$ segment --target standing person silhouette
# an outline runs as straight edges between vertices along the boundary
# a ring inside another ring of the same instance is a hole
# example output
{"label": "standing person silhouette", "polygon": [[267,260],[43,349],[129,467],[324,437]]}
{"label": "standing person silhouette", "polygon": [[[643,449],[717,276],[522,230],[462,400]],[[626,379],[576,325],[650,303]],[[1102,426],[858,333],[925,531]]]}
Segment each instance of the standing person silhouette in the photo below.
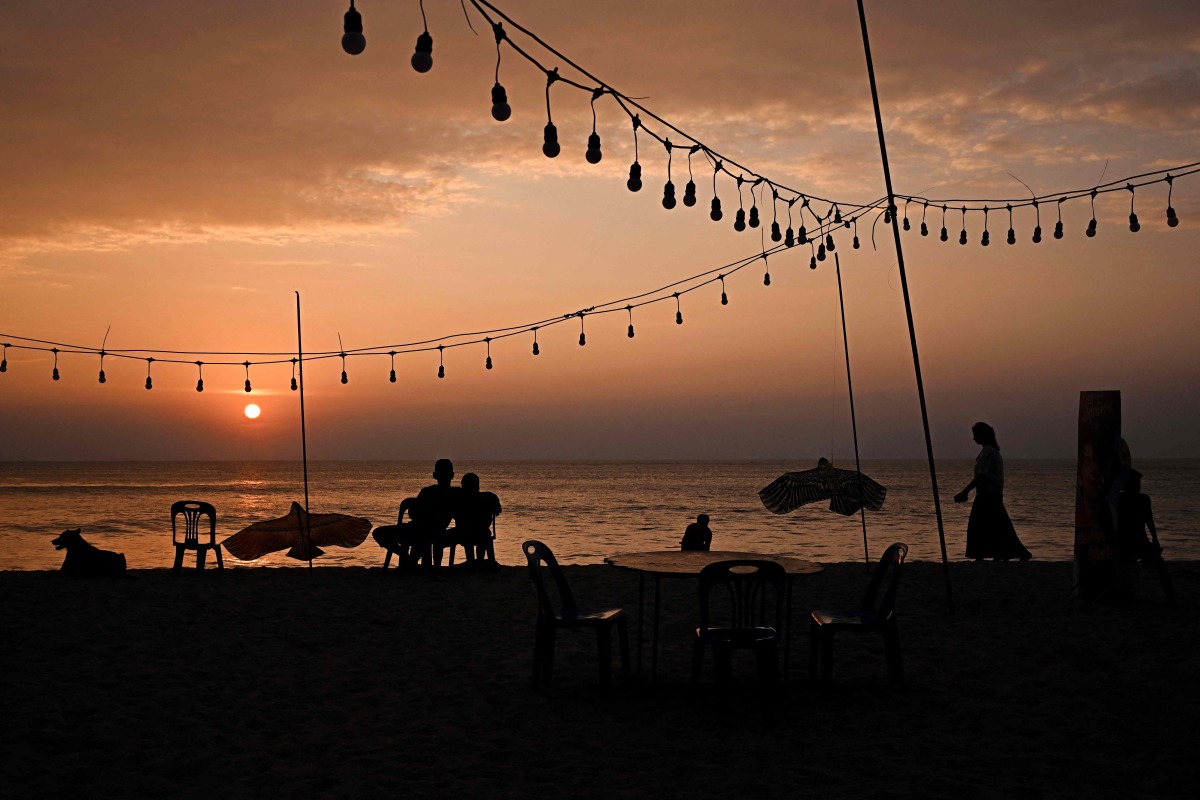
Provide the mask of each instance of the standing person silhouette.
{"label": "standing person silhouette", "polygon": [[968,521],[966,553],[967,558],[977,560],[988,558],[1003,560],[1018,558],[1024,562],[1033,557],[1019,540],[1003,502],[1003,462],[994,429],[985,422],[977,422],[972,428],[973,440],[982,447],[975,463],[973,480],[953,499],[958,503],[966,502],[972,489],[977,492]]}
{"label": "standing person silhouette", "polygon": [[681,551],[710,551],[712,532],[708,525],[709,517],[705,514],[699,514],[695,522],[688,525],[681,541]]}
{"label": "standing person silhouette", "polygon": [[1140,560],[1143,564],[1154,566],[1158,572],[1168,601],[1172,605],[1176,604],[1172,581],[1164,560],[1153,517],[1151,499],[1141,491],[1142,473],[1130,468],[1125,485],[1118,496],[1117,561],[1128,563]]}

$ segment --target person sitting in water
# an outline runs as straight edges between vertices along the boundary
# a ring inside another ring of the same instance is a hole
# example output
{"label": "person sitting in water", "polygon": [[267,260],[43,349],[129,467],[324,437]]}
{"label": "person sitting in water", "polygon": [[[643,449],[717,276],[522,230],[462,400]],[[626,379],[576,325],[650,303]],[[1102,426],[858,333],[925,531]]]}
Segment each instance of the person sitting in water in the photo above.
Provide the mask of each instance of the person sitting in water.
{"label": "person sitting in water", "polygon": [[699,514],[695,522],[688,525],[681,541],[681,551],[710,551],[712,532],[708,525],[709,517],[705,514]]}

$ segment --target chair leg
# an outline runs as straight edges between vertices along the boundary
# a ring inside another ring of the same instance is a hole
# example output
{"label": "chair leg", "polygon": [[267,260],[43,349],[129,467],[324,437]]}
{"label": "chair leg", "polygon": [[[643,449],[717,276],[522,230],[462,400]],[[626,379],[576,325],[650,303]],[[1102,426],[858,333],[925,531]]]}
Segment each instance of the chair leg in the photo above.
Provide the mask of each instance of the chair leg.
{"label": "chair leg", "polygon": [[820,647],[820,625],[814,620],[810,623],[809,646],[809,679],[815,681],[818,676],[818,663]]}
{"label": "chair leg", "polygon": [[703,638],[697,635],[694,641],[692,661],[692,683],[699,683],[701,678],[705,646]]}
{"label": "chair leg", "polygon": [[535,636],[533,666],[533,685],[535,688],[541,685],[544,679],[542,671],[544,661],[545,637],[544,627],[539,619],[535,629]]}
{"label": "chair leg", "polygon": [[599,676],[600,686],[606,690],[611,684],[611,625],[604,625],[596,628],[598,644]]}
{"label": "chair leg", "polygon": [[896,687],[903,687],[904,683],[900,645],[897,625],[893,623],[883,630],[885,652],[890,680]]}
{"label": "chair leg", "polygon": [[214,547],[214,550],[216,557],[219,571],[223,572],[223,560],[220,543]]}
{"label": "chair leg", "polygon": [[385,559],[383,563],[383,569],[387,571],[391,559],[394,552],[389,548],[385,548]]}
{"label": "chair leg", "polygon": [[206,559],[207,549],[200,546],[197,550],[197,572],[203,571]]}
{"label": "chair leg", "polygon": [[181,571],[185,548],[180,545],[176,545],[175,557],[173,567],[173,572],[180,575]]}
{"label": "chair leg", "polygon": [[617,620],[617,627],[619,639],[619,644],[622,667],[622,678],[624,682],[628,683],[630,676],[630,656],[626,622],[623,616]]}
{"label": "chair leg", "polygon": [[549,685],[552,681],[554,656],[556,633],[556,629],[553,624],[547,624],[544,629],[542,675],[544,685]]}
{"label": "chair leg", "polygon": [[757,664],[760,682],[766,685],[774,685],[779,683],[779,670],[777,646],[775,640],[760,645],[756,648]]}
{"label": "chair leg", "polygon": [[833,634],[832,630],[824,629],[820,634],[821,674],[821,679],[825,681],[832,681],[832,662]]}

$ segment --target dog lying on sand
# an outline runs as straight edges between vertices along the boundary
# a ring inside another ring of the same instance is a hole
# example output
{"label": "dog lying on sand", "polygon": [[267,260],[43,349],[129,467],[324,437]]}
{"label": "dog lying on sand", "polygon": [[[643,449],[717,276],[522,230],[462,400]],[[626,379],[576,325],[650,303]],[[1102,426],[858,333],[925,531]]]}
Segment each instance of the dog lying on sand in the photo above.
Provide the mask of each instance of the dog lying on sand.
{"label": "dog lying on sand", "polygon": [[64,550],[68,551],[60,571],[71,577],[122,577],[126,570],[126,559],[122,553],[102,550],[86,542],[80,535],[80,528],[65,531],[51,542],[57,550]]}

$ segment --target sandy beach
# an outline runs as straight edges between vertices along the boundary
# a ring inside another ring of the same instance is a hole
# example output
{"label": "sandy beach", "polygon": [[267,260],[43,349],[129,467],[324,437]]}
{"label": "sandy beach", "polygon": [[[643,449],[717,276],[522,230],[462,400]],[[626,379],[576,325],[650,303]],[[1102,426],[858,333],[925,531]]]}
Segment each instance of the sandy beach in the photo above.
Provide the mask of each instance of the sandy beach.
{"label": "sandy beach", "polygon": [[[957,614],[947,614],[941,564],[908,563],[898,597],[907,690],[890,688],[878,637],[839,637],[832,687],[807,681],[806,609],[854,602],[868,580],[862,564],[837,564],[797,582],[794,604],[797,627],[789,682],[779,693],[776,720],[765,723],[756,702],[752,661],[735,661],[735,710],[723,719],[713,699],[710,660],[700,688],[689,685],[690,632],[697,607],[693,580],[664,581],[659,682],[618,683],[606,699],[596,685],[594,636],[560,634],[553,686],[535,692],[530,685],[535,597],[525,567],[506,567],[494,574],[456,574],[440,581],[376,569],[246,569],[175,576],[168,570],[135,571],[124,580],[76,581],[48,572],[0,572],[4,690],[0,698],[2,782],[8,797],[368,797],[406,795],[416,797],[1192,797],[1199,777],[1194,744],[1200,705],[1199,564],[1171,563],[1180,606],[1168,607],[1151,571],[1143,570],[1136,603],[1116,608],[1070,598],[1071,563],[951,564]],[[625,606],[636,638],[638,575],[603,565],[566,568],[581,603]]]}

